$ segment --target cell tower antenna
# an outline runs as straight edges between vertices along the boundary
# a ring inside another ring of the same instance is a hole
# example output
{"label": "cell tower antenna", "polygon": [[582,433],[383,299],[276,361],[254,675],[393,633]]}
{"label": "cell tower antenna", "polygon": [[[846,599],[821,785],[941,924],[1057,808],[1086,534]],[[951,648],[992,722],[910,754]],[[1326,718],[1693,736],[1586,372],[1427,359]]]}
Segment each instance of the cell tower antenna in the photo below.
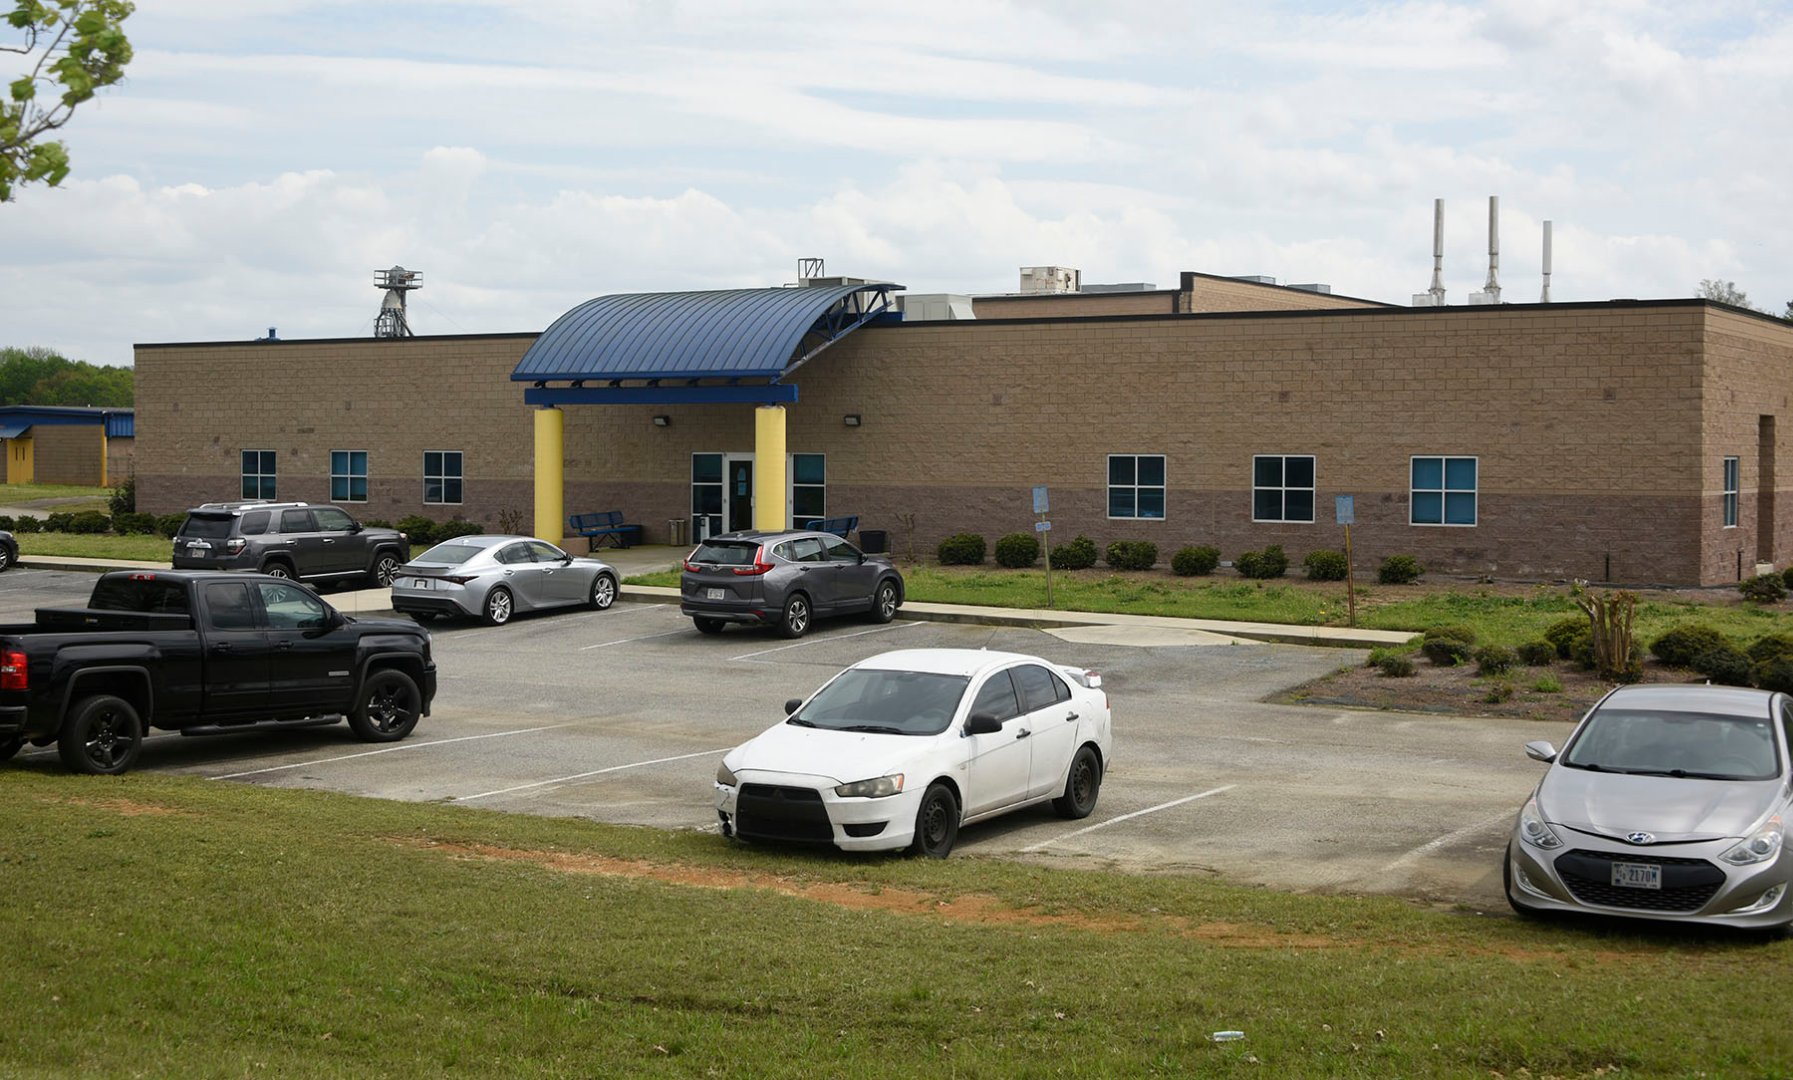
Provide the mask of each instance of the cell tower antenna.
{"label": "cell tower antenna", "polygon": [[375,338],[401,338],[414,336],[408,322],[406,311],[406,293],[421,287],[421,272],[407,270],[401,266],[396,265],[387,270],[375,270],[375,285],[385,291],[375,326]]}

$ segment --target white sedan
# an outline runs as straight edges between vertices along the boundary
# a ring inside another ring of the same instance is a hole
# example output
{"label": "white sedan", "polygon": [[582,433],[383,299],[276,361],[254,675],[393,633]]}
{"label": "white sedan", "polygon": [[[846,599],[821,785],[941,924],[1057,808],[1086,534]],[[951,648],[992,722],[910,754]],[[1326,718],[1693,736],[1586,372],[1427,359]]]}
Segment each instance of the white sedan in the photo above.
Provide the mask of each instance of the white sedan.
{"label": "white sedan", "polygon": [[716,802],[724,834],[742,839],[831,844],[846,851],[902,849],[942,859],[950,852],[961,826],[1048,801],[1062,817],[1077,819],[1092,812],[1111,756],[1111,713],[1099,674],[1079,668],[1056,665],[1033,656],[980,650],[930,649],[888,652],[846,668],[806,700],[787,701],[787,719],[725,755],[715,780]]}

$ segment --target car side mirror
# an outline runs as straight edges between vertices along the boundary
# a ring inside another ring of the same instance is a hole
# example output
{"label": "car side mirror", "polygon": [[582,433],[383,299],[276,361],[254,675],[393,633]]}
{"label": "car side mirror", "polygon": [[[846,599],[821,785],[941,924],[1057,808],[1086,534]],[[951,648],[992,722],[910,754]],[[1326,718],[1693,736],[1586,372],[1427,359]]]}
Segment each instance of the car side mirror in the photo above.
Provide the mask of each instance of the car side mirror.
{"label": "car side mirror", "polygon": [[786,701],[784,708],[787,716],[795,713],[802,703],[802,699],[798,698],[793,698]]}
{"label": "car side mirror", "polygon": [[1537,740],[1526,743],[1524,748],[1527,756],[1535,760],[1546,763],[1553,763],[1559,753],[1551,742],[1544,740]]}
{"label": "car side mirror", "polygon": [[359,521],[351,520],[347,531],[352,534],[357,534],[363,531],[364,527]]}
{"label": "car side mirror", "polygon": [[995,715],[987,712],[974,713],[967,719],[964,730],[965,735],[974,735],[996,733],[1002,729],[1002,723]]}
{"label": "car side mirror", "polygon": [[569,565],[573,562],[573,555],[564,552],[559,562],[564,566]]}

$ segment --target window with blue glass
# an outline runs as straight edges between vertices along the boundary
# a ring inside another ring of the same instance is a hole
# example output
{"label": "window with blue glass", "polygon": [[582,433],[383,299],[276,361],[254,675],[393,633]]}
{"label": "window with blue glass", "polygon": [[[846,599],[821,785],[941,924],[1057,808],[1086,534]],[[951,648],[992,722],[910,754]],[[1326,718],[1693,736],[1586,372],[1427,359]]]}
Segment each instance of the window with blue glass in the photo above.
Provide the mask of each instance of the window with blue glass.
{"label": "window with blue glass", "polygon": [[1313,523],[1314,516],[1315,458],[1310,455],[1256,455],[1253,460],[1253,520],[1261,522],[1284,522]]}
{"label": "window with blue glass", "polygon": [[791,510],[793,522],[799,525],[806,520],[825,517],[825,485],[826,479],[825,454],[793,454],[791,458],[792,466]]}
{"label": "window with blue glass", "polygon": [[331,501],[336,502],[366,502],[368,497],[367,478],[367,451],[331,451]]}
{"label": "window with blue glass", "polygon": [[1739,457],[1724,457],[1723,462],[1723,524],[1725,528],[1735,528],[1738,524],[1738,515],[1740,482]]}
{"label": "window with blue glass", "polygon": [[458,451],[425,451],[424,456],[424,503],[429,504],[460,504],[463,500],[463,453]]}
{"label": "window with blue glass", "polygon": [[691,476],[691,503],[694,537],[713,535],[722,530],[723,496],[723,453],[696,453],[692,455]]}
{"label": "window with blue glass", "polygon": [[1108,518],[1164,519],[1165,515],[1165,455],[1110,454],[1108,458]]}
{"label": "window with blue glass", "polygon": [[271,500],[276,498],[276,452],[272,450],[243,450],[241,454],[241,496],[245,499],[264,499]]}
{"label": "window with blue glass", "polygon": [[1416,457],[1411,458],[1410,524],[1418,525],[1473,526],[1477,524],[1478,459],[1474,457]]}

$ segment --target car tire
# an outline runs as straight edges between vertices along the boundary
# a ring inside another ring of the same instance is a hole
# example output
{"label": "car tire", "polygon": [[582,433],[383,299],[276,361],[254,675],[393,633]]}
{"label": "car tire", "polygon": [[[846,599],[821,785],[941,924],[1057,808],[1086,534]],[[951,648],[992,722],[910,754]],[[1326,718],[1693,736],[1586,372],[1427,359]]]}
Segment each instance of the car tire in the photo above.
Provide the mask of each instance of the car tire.
{"label": "car tire", "polygon": [[349,726],[357,738],[370,742],[392,742],[404,739],[413,731],[421,715],[422,697],[414,680],[405,672],[389,668],[372,672],[363,688],[356,708],[349,716]]}
{"label": "car tire", "polygon": [[606,573],[600,573],[594,578],[588,599],[588,606],[599,611],[609,609],[617,599],[618,587],[615,578]]}
{"label": "car tire", "polygon": [[92,775],[117,775],[127,771],[138,755],[142,742],[142,725],[137,710],[128,702],[116,696],[100,694],[78,700],[64,720],[58,742],[61,760],[73,772]]}
{"label": "car tire", "polygon": [[262,567],[261,572],[271,577],[286,579],[291,579],[296,576],[291,566],[285,562],[276,560],[269,562]]}
{"label": "car tire", "polygon": [[695,616],[693,620],[696,629],[703,634],[712,635],[720,634],[723,630],[725,624],[723,620],[699,616]]}
{"label": "car tire", "polygon": [[391,587],[400,563],[396,556],[390,552],[381,552],[376,557],[368,575],[372,587]]}
{"label": "car tire", "polygon": [[913,855],[942,859],[948,856],[956,840],[960,818],[959,804],[951,789],[944,784],[935,783],[926,790],[917,811],[913,840],[909,850]]}
{"label": "car tire", "polygon": [[1088,745],[1079,748],[1071,762],[1063,794],[1052,801],[1053,810],[1062,818],[1074,820],[1087,817],[1096,806],[1102,781],[1101,763],[1095,751]]}
{"label": "car tire", "polygon": [[5,762],[15,756],[24,745],[24,740],[19,738],[0,740],[0,762]]}
{"label": "car tire", "polygon": [[894,618],[899,604],[897,587],[895,582],[887,578],[879,582],[873,596],[871,615],[873,621],[882,624],[891,622]]}
{"label": "car tire", "polygon": [[482,611],[482,617],[487,624],[495,626],[502,625],[508,622],[514,613],[514,600],[509,590],[499,585],[488,592]]}
{"label": "car tire", "polygon": [[9,548],[0,544],[0,572],[3,572],[11,567],[16,560],[15,553]]}
{"label": "car tire", "polygon": [[812,611],[809,598],[801,593],[797,593],[788,598],[778,623],[779,632],[783,637],[793,639],[802,637],[809,630],[812,619]]}

